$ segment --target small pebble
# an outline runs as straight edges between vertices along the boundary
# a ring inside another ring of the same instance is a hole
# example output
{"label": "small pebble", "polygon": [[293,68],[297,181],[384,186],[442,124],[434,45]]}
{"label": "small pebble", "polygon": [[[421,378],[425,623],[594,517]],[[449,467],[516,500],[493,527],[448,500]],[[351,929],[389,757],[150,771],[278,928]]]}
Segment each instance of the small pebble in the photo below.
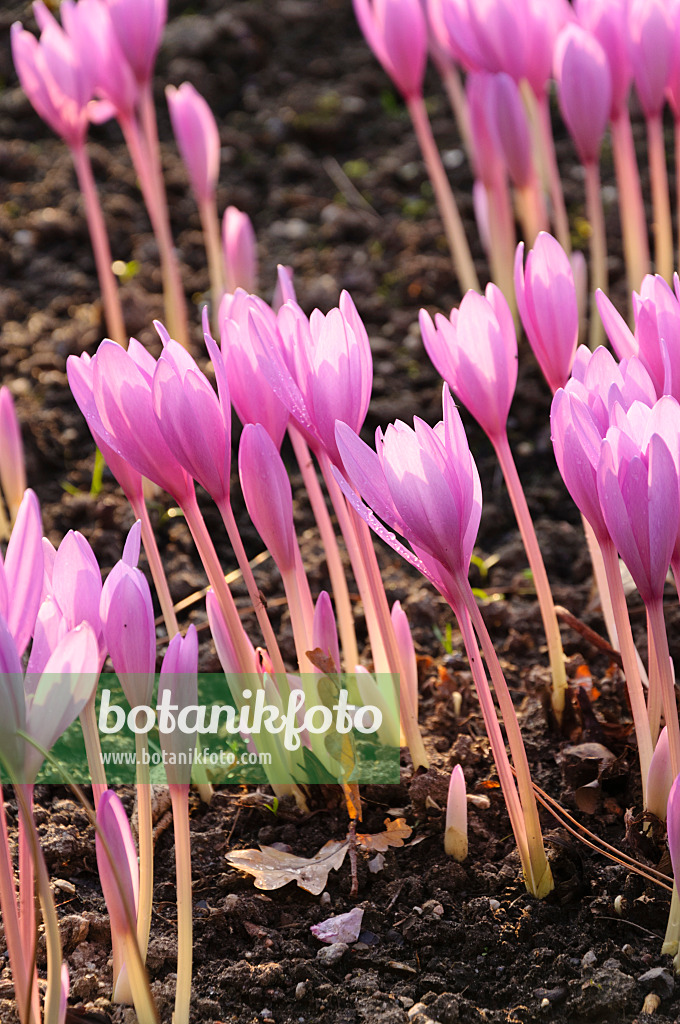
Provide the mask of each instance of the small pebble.
{"label": "small pebble", "polygon": [[320,904],[323,908],[331,905],[331,898],[330,894],[325,890],[321,895],[320,900]]}
{"label": "small pebble", "polygon": [[646,972],[638,978],[638,982],[645,990],[654,992],[662,998],[668,998],[673,994],[675,983],[673,975],[667,969],[660,967],[656,967]]}
{"label": "small pebble", "polygon": [[307,986],[305,982],[299,982],[296,986],[295,993],[295,997],[298,1001],[304,999],[307,993]]}
{"label": "small pebble", "polygon": [[627,943],[622,946],[621,952],[624,956],[630,957],[634,955],[635,951],[631,944]]}
{"label": "small pebble", "polygon": [[496,911],[501,908],[501,903],[495,899],[489,899],[489,906],[492,911]]}
{"label": "small pebble", "polygon": [[422,1012],[427,1010],[426,1004],[419,1002],[414,1004],[409,1008],[407,1010],[409,1018],[412,1018],[418,1014]]}
{"label": "small pebble", "polygon": [[349,949],[348,945],[343,942],[337,942],[318,950],[316,959],[322,961],[327,964],[331,965],[339,961]]}
{"label": "small pebble", "polygon": [[581,961],[581,968],[588,969],[594,966],[597,962],[597,956],[593,950],[589,950],[583,957]]}

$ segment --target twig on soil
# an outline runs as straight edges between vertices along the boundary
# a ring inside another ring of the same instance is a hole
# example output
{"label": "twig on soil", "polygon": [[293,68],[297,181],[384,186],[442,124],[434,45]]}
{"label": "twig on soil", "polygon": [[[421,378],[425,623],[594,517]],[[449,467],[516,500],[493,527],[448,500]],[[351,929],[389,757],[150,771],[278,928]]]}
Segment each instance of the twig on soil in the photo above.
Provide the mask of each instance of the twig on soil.
{"label": "twig on soil", "polygon": [[609,642],[576,617],[567,609],[562,606],[556,606],[555,609],[558,619],[577,632],[593,646],[599,650],[605,653],[622,669],[623,665],[621,654],[613,648]]}
{"label": "twig on soil", "polygon": [[333,183],[352,207],[358,208],[370,215],[374,220],[378,221],[382,219],[380,215],[356,187],[336,159],[331,156],[326,156],[322,162],[323,167]]}

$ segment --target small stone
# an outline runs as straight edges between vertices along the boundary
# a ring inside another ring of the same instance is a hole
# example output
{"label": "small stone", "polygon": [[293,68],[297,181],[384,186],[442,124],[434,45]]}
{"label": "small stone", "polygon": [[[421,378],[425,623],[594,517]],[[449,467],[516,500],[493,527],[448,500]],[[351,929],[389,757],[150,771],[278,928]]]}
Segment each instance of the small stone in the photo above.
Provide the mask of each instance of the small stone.
{"label": "small stone", "polygon": [[494,912],[500,909],[501,904],[498,900],[494,899],[489,899],[489,908]]}
{"label": "small stone", "polygon": [[622,946],[621,952],[624,956],[630,957],[634,955],[635,951],[631,944],[627,943]]}
{"label": "small stone", "polygon": [[423,1012],[427,1010],[426,1004],[419,1002],[414,1004],[409,1008],[407,1008],[409,1018],[412,1018],[418,1014]]}
{"label": "small stone", "polygon": [[348,944],[343,942],[337,942],[318,950],[316,959],[322,961],[327,964],[331,965],[339,961],[349,949]]}
{"label": "small stone", "polygon": [[300,982],[296,985],[295,992],[295,997],[298,1001],[304,999],[307,993],[307,986],[305,982]]}
{"label": "small stone", "polygon": [[644,973],[638,980],[645,990],[654,992],[662,998],[669,998],[673,994],[675,981],[671,972],[664,968],[660,967],[656,967]]}
{"label": "small stone", "polygon": [[588,950],[581,960],[581,967],[584,969],[589,969],[593,967],[597,962],[597,956],[593,950]]}
{"label": "small stone", "polygon": [[407,1010],[414,1006],[414,1000],[410,997],[401,995],[398,999],[402,1006]]}
{"label": "small stone", "polygon": [[323,908],[331,905],[331,898],[330,894],[325,890],[321,895],[320,900],[320,904]]}
{"label": "small stone", "polygon": [[267,1008],[260,1010],[259,1016],[264,1019],[265,1018],[270,1018],[272,1014],[271,1010]]}

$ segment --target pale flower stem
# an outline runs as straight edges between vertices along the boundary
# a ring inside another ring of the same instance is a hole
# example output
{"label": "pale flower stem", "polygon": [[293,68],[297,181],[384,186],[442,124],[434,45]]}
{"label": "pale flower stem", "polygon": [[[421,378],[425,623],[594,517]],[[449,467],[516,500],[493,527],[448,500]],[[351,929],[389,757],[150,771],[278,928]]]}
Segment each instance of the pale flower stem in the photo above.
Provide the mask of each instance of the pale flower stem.
{"label": "pale flower stem", "polygon": [[137,941],[142,961],[145,962],[148,945],[153,907],[153,828],[149,764],[143,763],[148,752],[148,735],[136,734],[135,739],[137,761],[136,780],[140,884],[139,889],[139,904],[137,924]]}
{"label": "pale flower stem", "polygon": [[537,136],[541,162],[545,170],[552,207],[552,216],[557,240],[568,255],[571,251],[571,238],[561,179],[556,156],[552,131],[548,93],[544,94],[537,102],[531,89],[527,88],[524,97],[531,96],[536,110]]}
{"label": "pale flower stem", "polygon": [[139,109],[141,131],[148,154],[149,163],[155,184],[154,195],[158,208],[158,215],[163,224],[166,237],[169,285],[176,290],[172,296],[173,314],[177,323],[177,332],[173,337],[187,347],[189,342],[187,317],[186,300],[180,271],[172,238],[165,182],[161,161],[161,152],[159,143],[152,82],[149,81],[141,93]]}
{"label": "pale flower stem", "polygon": [[[38,891],[45,934],[47,959],[47,987],[45,995],[44,1024],[61,1024],[59,1011],[61,991],[61,975],[62,953],[58,921],[50,887],[50,882],[33,817],[33,785],[23,784],[15,788],[19,811],[19,821],[24,821],[26,833],[24,838],[32,864],[32,872],[37,879]],[[40,1021],[40,1003],[37,982],[37,972],[32,965],[35,999],[32,1010],[36,1022]],[[35,905],[32,912],[35,925]]]}
{"label": "pale flower stem", "polygon": [[647,611],[648,660],[649,672],[648,717],[653,746],[656,746],[660,729],[662,705],[662,683],[655,651],[655,639],[650,620],[648,608]]}
{"label": "pale flower stem", "polygon": [[177,620],[166,576],[163,567],[154,532],[149,517],[144,497],[139,501],[132,502],[134,514],[141,521],[141,536],[150,571],[152,576],[169,639],[173,638],[179,631]]}
{"label": "pale flower stem", "polygon": [[311,633],[309,633],[298,584],[296,570],[281,572],[290,614],[300,674],[314,673],[314,667],[308,657],[306,652],[311,650]]}
{"label": "pale flower stem", "polygon": [[489,739],[503,794],[528,887],[531,875],[529,849],[525,820],[515,782],[511,769],[488,681],[482,663],[468,610],[463,606],[454,609],[460,625],[467,656],[473,676],[486,731]]}
{"label": "pale flower stem", "polygon": [[276,637],[247,557],[229,501],[225,499],[218,503],[218,507],[245,583],[264,639],[265,645],[273,664],[275,673],[285,675],[285,668]]}
{"label": "pale flower stem", "polygon": [[163,204],[164,190],[159,190],[156,174],[153,167],[153,158],[149,153],[140,133],[138,124],[134,118],[121,119],[121,126],[137,175],[158,246],[162,273],[165,310],[167,321],[166,326],[172,338],[184,346],[188,347],[188,328],[183,286],[175,252],[167,212],[167,206]]}
{"label": "pale flower stem", "polygon": [[618,117],[610,123],[612,145],[619,200],[619,207],[629,291],[639,290],[644,276],[650,272],[650,259],[646,217],[629,113],[627,107]]}
{"label": "pale flower stem", "polygon": [[599,165],[596,161],[585,164],[586,210],[591,232],[590,241],[590,303],[589,346],[592,351],[604,342],[604,328],[597,309],[595,294],[598,288],[606,293],[608,289],[607,252],[606,231],[600,183]]}
{"label": "pale flower stem", "polygon": [[189,792],[189,785],[170,785],[169,790],[172,803],[175,846],[176,880],[177,890],[177,928],[178,934],[177,979],[175,1003],[174,1024],[189,1024],[191,996],[192,970],[192,880],[188,798]]}
{"label": "pale flower stem", "polygon": [[[394,687],[400,686],[401,679],[406,679],[406,674],[402,671],[401,660],[388,605],[369,529],[366,523],[348,506],[333,474],[328,456],[323,453],[320,460],[321,468],[347,547],[364,608],[376,673],[390,673]],[[412,706],[408,686],[403,686],[399,692],[401,722],[414,766],[430,767],[417,720],[417,709]]]}
{"label": "pale flower stem", "polygon": [[674,254],[668,178],[662,118],[660,113],[647,120],[648,156],[652,195],[654,224],[654,251],[655,269],[668,283],[672,283]]}
{"label": "pale flower stem", "polygon": [[493,683],[505,727],[517,777],[517,784],[528,846],[528,861],[530,868],[527,886],[535,896],[544,897],[553,887],[553,879],[544,848],[538,811],[525,749],[514,707],[500,663],[471,589],[466,582],[463,598],[481,645]]}
{"label": "pale flower stem", "polygon": [[680,771],[680,726],[675,691],[675,682],[672,672],[662,599],[651,601],[648,610],[649,622],[653,639],[653,654],[659,674],[663,708],[668,738],[672,777],[676,777]]}
{"label": "pale flower stem", "polygon": [[611,598],[617,633],[637,740],[643,795],[643,803],[646,808],[647,781],[653,750],[652,739],[646,703],[641,681],[637,668],[636,652],[619,568],[618,555],[614,544],[610,540],[601,547],[608,588]]}
{"label": "pale flower stem", "polygon": [[93,795],[96,810],[100,799],[107,788],[106,774],[101,755],[101,747],[99,730],[97,725],[95,703],[97,687],[96,686],[91,696],[79,717],[82,730],[89,770],[92,783]]}
{"label": "pale flower stem", "polygon": [[459,72],[456,66],[448,63],[442,74],[443,83],[455,118],[460,137],[469,160],[472,152],[470,127],[469,122],[469,113],[467,101]]}
{"label": "pale flower stem", "polygon": [[[618,651],[620,646],[605,567],[602,553],[591,526],[582,514],[582,522],[593,569],[595,584],[599,597],[602,613],[611,645]],[[634,652],[638,675],[644,688],[648,687],[648,676],[638,650],[634,646]]]}
{"label": "pale flower stem", "polygon": [[487,189],[489,213],[490,259],[493,280],[501,289],[516,319],[517,315],[513,273],[513,267],[516,237],[514,219],[508,186],[504,174],[497,174],[492,186]]}
{"label": "pale flower stem", "polygon": [[24,958],[12,861],[9,854],[9,840],[3,794],[0,786],[0,906],[15,992],[15,999],[19,1017],[23,1021],[27,1020],[26,987],[27,966]]}
{"label": "pale flower stem", "polygon": [[533,577],[547,641],[552,677],[552,706],[559,723],[565,706],[565,695],[568,687],[560,632],[549,582],[531,517],[506,434],[492,440],[509,493]]}
{"label": "pale flower stem", "polygon": [[253,671],[252,656],[246,641],[239,614],[227,584],[210,536],[194,496],[183,506],[185,517],[210,582],[221,609],[237,655],[242,673],[247,674]]}
{"label": "pale flower stem", "polygon": [[126,347],[127,338],[117,282],[112,270],[112,261],[109,240],[100,204],[98,198],[90,161],[84,144],[71,149],[79,186],[83,195],[87,222],[93,249],[108,331],[111,339]]}
{"label": "pale flower stem", "polygon": [[407,105],[443,222],[460,288],[463,293],[471,289],[479,291],[479,283],[463,225],[451,187],[434,138],[423,98],[419,96],[407,100]]}
{"label": "pale flower stem", "polygon": [[[674,142],[676,185],[676,209],[680,208],[677,203],[680,203],[680,119],[676,119],[674,123]],[[680,226],[678,232],[677,259],[676,266],[680,271]]]}
{"label": "pale flower stem", "polygon": [[225,290],[225,280],[224,261],[216,203],[214,196],[210,200],[199,203],[199,213],[202,227],[207,258],[211,291],[211,320],[216,336],[219,336],[219,310],[221,299]]}
{"label": "pale flower stem", "polygon": [[334,597],[342,654],[346,671],[353,671],[359,661],[353,614],[345,570],[343,566],[337,539],[309,449],[303,437],[293,425],[289,424],[288,431],[325,551],[328,570]]}
{"label": "pale flower stem", "polygon": [[[680,899],[678,895],[677,883],[674,880],[669,916],[665,935],[661,951],[661,955],[668,955],[676,957],[678,953],[680,942]],[[675,966],[676,973],[680,973],[678,969],[680,965],[676,961]]]}
{"label": "pale flower stem", "polygon": [[40,1003],[35,962],[35,955],[37,939],[35,893],[35,867],[31,843],[33,824],[33,784],[15,784],[15,793],[19,806],[18,839],[19,891],[19,925],[21,937],[25,971],[24,980],[24,998],[29,998],[33,1015],[36,1021],[40,1020]]}
{"label": "pale flower stem", "polygon": [[523,238],[527,249],[532,246],[539,232],[547,229],[547,214],[538,178],[534,177],[533,181],[523,188],[517,190],[516,194],[519,219],[522,225]]}

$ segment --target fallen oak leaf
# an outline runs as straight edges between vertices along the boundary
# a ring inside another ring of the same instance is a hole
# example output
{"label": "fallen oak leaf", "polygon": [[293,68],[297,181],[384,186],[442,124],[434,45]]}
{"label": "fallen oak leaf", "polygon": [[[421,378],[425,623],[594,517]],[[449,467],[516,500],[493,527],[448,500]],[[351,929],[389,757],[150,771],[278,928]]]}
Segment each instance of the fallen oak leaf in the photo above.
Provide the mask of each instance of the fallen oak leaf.
{"label": "fallen oak leaf", "polygon": [[314,895],[319,895],[325,888],[330,870],[338,870],[342,865],[348,849],[348,841],[330,840],[311,858],[305,858],[286,853],[265,845],[257,849],[251,849],[236,851],[227,855],[226,859],[231,866],[254,876],[254,883],[257,888],[264,890],[275,890],[294,880],[298,886]]}
{"label": "fallen oak leaf", "polygon": [[412,828],[406,824],[405,818],[399,818],[395,820],[385,819],[386,830],[381,833],[372,835],[366,834],[357,834],[356,842],[370,852],[382,853],[391,847],[397,848],[404,846],[404,840],[409,838],[412,833]]}

